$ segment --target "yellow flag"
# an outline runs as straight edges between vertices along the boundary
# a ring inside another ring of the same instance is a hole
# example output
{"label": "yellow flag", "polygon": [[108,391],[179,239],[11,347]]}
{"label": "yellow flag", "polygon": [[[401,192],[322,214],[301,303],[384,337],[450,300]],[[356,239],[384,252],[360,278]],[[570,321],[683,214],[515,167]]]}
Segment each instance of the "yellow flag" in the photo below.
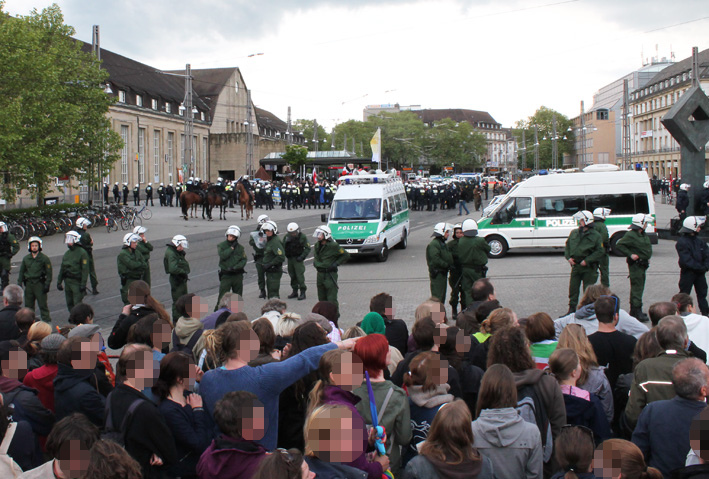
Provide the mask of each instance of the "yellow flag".
{"label": "yellow flag", "polygon": [[370,142],[370,144],[372,151],[372,162],[381,163],[381,130],[379,127]]}

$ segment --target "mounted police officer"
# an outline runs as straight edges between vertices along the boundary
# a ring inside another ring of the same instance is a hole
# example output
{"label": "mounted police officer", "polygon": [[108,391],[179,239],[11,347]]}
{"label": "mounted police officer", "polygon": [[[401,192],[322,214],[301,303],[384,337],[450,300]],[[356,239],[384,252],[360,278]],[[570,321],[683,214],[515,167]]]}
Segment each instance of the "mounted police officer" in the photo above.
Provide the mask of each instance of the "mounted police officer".
{"label": "mounted police officer", "polygon": [[600,281],[602,285],[609,287],[609,265],[610,241],[608,229],[605,223],[606,218],[611,214],[611,210],[608,208],[598,207],[593,212],[594,220],[593,227],[601,236],[604,253],[599,262]]}
{"label": "mounted police officer", "polygon": [[258,284],[260,292],[259,299],[266,299],[266,288],[265,275],[262,262],[264,254],[264,250],[267,240],[265,233],[261,229],[264,223],[270,219],[266,214],[258,216],[256,230],[250,234],[249,245],[253,248],[254,252],[252,255],[256,267]]}
{"label": "mounted police officer", "polygon": [[708,288],[705,274],[709,269],[709,247],[705,241],[699,238],[698,234],[705,224],[706,216],[689,216],[683,221],[683,225],[679,232],[680,236],[676,244],[676,250],[678,254],[680,270],[679,289],[681,293],[691,294],[692,287],[695,290],[698,306],[703,316],[707,316],[709,312],[709,304],[707,300]]}
{"label": "mounted police officer", "polygon": [[281,278],[283,274],[282,265],[285,259],[283,244],[277,234],[277,226],[275,222],[268,220],[261,227],[262,232],[266,235],[267,240],[262,261],[266,279],[267,295],[269,299],[274,298],[280,298],[279,293]]}
{"label": "mounted police officer", "polygon": [[130,286],[134,281],[141,280],[147,265],[146,259],[141,252],[137,250],[138,245],[142,240],[139,235],[132,233],[127,233],[123,239],[123,246],[117,258],[117,269],[121,284],[120,294],[124,305],[129,304],[128,291]]}
{"label": "mounted police officer", "polygon": [[42,320],[51,324],[50,312],[48,307],[47,296],[51,286],[52,276],[52,267],[50,259],[42,252],[42,241],[38,236],[29,237],[28,244],[28,249],[29,253],[23,259],[20,268],[18,278],[18,284],[22,286],[24,290],[24,303],[26,307],[35,310],[35,301],[39,306]]}
{"label": "mounted police officer", "polygon": [[140,278],[150,286],[151,284],[150,255],[154,248],[152,244],[147,240],[146,235],[147,229],[142,226],[136,226],[133,231],[133,233],[139,236],[140,240],[137,244],[137,251],[142,254],[145,260],[146,264],[142,277]]}
{"label": "mounted police officer", "polygon": [[630,284],[630,304],[631,306],[630,315],[641,321],[647,321],[648,317],[642,310],[642,300],[644,289],[647,269],[649,268],[652,251],[651,241],[645,232],[646,227],[652,222],[652,217],[643,213],[638,213],[633,216],[630,228],[620,240],[616,243],[616,247],[619,252],[626,257],[626,261],[628,265]]}
{"label": "mounted police officer", "polygon": [[9,283],[9,276],[11,268],[11,258],[19,252],[20,247],[14,235],[10,233],[7,224],[4,222],[0,222],[0,282],[2,290],[0,294]]}
{"label": "mounted police officer", "polygon": [[219,303],[223,295],[230,291],[243,296],[243,277],[245,273],[244,269],[247,263],[247,256],[243,247],[238,243],[241,233],[240,227],[231,224],[225,233],[226,240],[217,245],[219,260],[219,279],[220,283],[217,304],[215,311],[219,308]]}
{"label": "mounted police officer", "polygon": [[164,272],[169,275],[169,280],[173,304],[172,309],[173,321],[176,322],[179,318],[179,314],[176,307],[177,300],[182,296],[188,293],[187,282],[189,278],[190,266],[186,258],[186,250],[190,247],[186,237],[182,235],[175,235],[167,246],[163,260]]}
{"label": "mounted police officer", "polygon": [[604,253],[601,235],[593,227],[594,218],[591,212],[583,210],[573,214],[573,219],[577,221],[580,226],[576,229],[572,230],[566,242],[565,249],[565,257],[571,266],[571,271],[569,285],[569,313],[575,312],[578,304],[579,294],[579,288],[583,282],[583,291],[589,286],[595,284],[598,278],[598,265]]}
{"label": "mounted police officer", "polygon": [[98,282],[93,257],[93,240],[87,228],[92,224],[89,220],[83,217],[79,217],[76,222],[76,232],[80,235],[80,239],[78,246],[82,247],[87,252],[89,259],[90,282],[92,287],[92,294],[96,295],[100,293],[97,289]]}
{"label": "mounted police officer", "polygon": [[[298,301],[306,299],[305,268],[304,261],[310,252],[310,246],[306,235],[300,231],[299,225],[294,222],[288,224],[287,229],[287,233],[284,239],[284,248],[286,257],[288,260],[288,273],[291,279],[292,293],[288,296],[289,300],[298,297]],[[300,289],[300,295],[297,293]]]}
{"label": "mounted police officer", "polygon": [[89,258],[87,252],[78,245],[81,238],[80,234],[75,231],[68,231],[65,236],[65,243],[68,249],[63,256],[57,280],[57,290],[65,292],[65,297],[67,308],[70,311],[77,304],[81,303],[86,293],[86,285],[89,275]]}
{"label": "mounted police officer", "polygon": [[486,277],[487,272],[488,254],[491,248],[485,239],[478,235],[478,226],[476,221],[471,219],[465,219],[461,225],[462,235],[459,240],[457,251],[459,260],[461,265],[461,280],[460,287],[462,290],[462,303],[466,305],[472,304],[472,289],[473,283],[479,279]]}
{"label": "mounted police officer", "polygon": [[431,296],[435,297],[442,302],[445,302],[446,294],[448,271],[453,267],[453,257],[450,251],[446,247],[445,243],[449,236],[450,230],[445,222],[435,224],[432,236],[433,238],[426,248],[426,259],[429,272]]}
{"label": "mounted police officer", "polygon": [[317,277],[318,301],[328,301],[333,303],[337,306],[339,317],[338,286],[338,267],[349,259],[350,255],[332,238],[332,234],[330,228],[324,224],[315,229],[313,236],[317,241],[314,248],[314,266],[317,271]]}

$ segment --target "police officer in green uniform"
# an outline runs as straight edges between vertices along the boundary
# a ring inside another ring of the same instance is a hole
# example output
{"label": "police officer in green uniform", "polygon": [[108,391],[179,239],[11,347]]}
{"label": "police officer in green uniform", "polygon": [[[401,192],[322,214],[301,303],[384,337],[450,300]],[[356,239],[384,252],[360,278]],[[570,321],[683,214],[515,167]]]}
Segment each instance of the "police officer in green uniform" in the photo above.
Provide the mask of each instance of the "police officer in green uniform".
{"label": "police officer in green uniform", "polygon": [[182,235],[175,235],[167,246],[163,261],[165,273],[169,275],[169,280],[173,305],[172,307],[173,321],[177,321],[180,316],[176,308],[176,302],[182,296],[188,293],[187,283],[190,270],[190,266],[185,257],[189,244],[186,237]]}
{"label": "police officer in green uniform", "polygon": [[81,303],[86,293],[86,284],[89,277],[89,257],[87,252],[83,248],[78,245],[81,238],[80,234],[75,231],[68,231],[65,237],[65,243],[68,247],[68,251],[64,253],[57,279],[57,290],[65,292],[66,305],[69,312],[77,304]]}
{"label": "police officer in green uniform", "polygon": [[11,268],[11,258],[18,253],[20,247],[14,235],[10,233],[7,224],[4,222],[0,222],[0,282],[2,290],[9,284],[9,276]]}
{"label": "police officer in green uniform", "polygon": [[604,254],[599,262],[600,281],[602,285],[609,287],[609,255],[610,249],[608,228],[605,224],[605,221],[612,211],[608,208],[598,207],[593,212],[594,220],[593,227],[601,236]]}
{"label": "police officer in green uniform", "polygon": [[147,240],[146,235],[147,229],[142,226],[136,226],[133,231],[133,234],[139,235],[140,239],[137,245],[137,251],[143,255],[146,263],[142,278],[140,278],[150,286],[151,284],[150,255],[154,248],[152,244]]}
{"label": "police officer in green uniform", "polygon": [[96,295],[100,293],[97,289],[98,282],[95,270],[93,255],[93,240],[87,230],[91,223],[88,219],[81,217],[76,222],[76,232],[80,235],[81,239],[78,246],[82,247],[87,252],[89,259],[90,282],[92,287],[92,294]]}
{"label": "police officer in green uniform", "polygon": [[598,265],[604,253],[601,235],[593,227],[594,219],[592,213],[586,210],[582,210],[573,215],[573,219],[577,221],[580,226],[576,229],[572,230],[566,242],[565,249],[565,257],[571,266],[571,271],[569,285],[569,309],[567,314],[575,312],[579,298],[579,288],[583,282],[583,291],[589,286],[595,284],[598,279]]}
{"label": "police officer in green uniform", "polygon": [[262,266],[263,262],[264,249],[267,242],[266,234],[261,229],[262,225],[270,218],[264,214],[258,217],[257,220],[258,224],[256,230],[250,234],[249,245],[254,249],[253,257],[257,272],[258,285],[260,290],[259,299],[266,299],[266,290],[265,273]]}
{"label": "police officer in green uniform", "polygon": [[447,243],[447,247],[453,258],[453,265],[450,270],[449,279],[449,284],[451,288],[451,293],[449,302],[452,308],[452,313],[454,320],[457,316],[457,309],[459,302],[461,305],[461,310],[464,310],[467,306],[464,301],[464,297],[461,286],[461,280],[462,268],[458,254],[459,239],[463,236],[461,224],[455,224],[453,227],[453,239]]}
{"label": "police officer in green uniform", "polygon": [[34,236],[28,239],[28,249],[29,253],[23,259],[20,268],[18,278],[18,284],[24,287],[24,302],[26,307],[35,310],[35,301],[38,303],[43,321],[51,324],[51,319],[47,301],[47,295],[51,287],[52,275],[52,267],[50,259],[42,252],[42,241],[38,236]]}
{"label": "police officer in green uniform", "polygon": [[641,213],[633,215],[630,228],[616,244],[617,250],[626,257],[629,272],[630,284],[630,304],[631,306],[630,315],[641,321],[647,321],[648,317],[642,310],[642,299],[645,285],[646,271],[649,267],[649,261],[652,255],[652,250],[651,241],[645,232],[646,226],[652,222],[652,216]]}
{"label": "police officer in green uniform", "polygon": [[429,272],[431,295],[443,302],[445,301],[447,284],[448,273],[449,269],[453,267],[453,257],[450,251],[446,247],[445,243],[448,238],[450,231],[446,223],[441,222],[436,224],[434,227],[432,236],[433,238],[426,248],[426,259]]}
{"label": "police officer in green uniform", "polygon": [[121,298],[124,305],[129,304],[128,292],[130,285],[134,282],[143,278],[147,263],[145,256],[138,250],[138,246],[142,241],[141,237],[137,234],[133,233],[127,233],[123,239],[123,246],[117,258],[117,268],[119,277],[121,281]]}
{"label": "police officer in green uniform", "polygon": [[219,260],[219,276],[220,284],[218,297],[215,308],[215,312],[219,307],[219,302],[224,294],[231,291],[239,295],[243,295],[243,278],[245,271],[244,269],[247,263],[247,256],[244,247],[239,244],[238,240],[241,234],[240,228],[234,224],[228,227],[225,233],[226,240],[217,245]]}
{"label": "police officer in green uniform", "polygon": [[[284,248],[286,257],[288,260],[288,273],[291,279],[292,293],[287,297],[290,299],[296,298],[300,300],[306,300],[305,269],[304,261],[310,252],[310,246],[306,235],[301,232],[297,223],[293,222],[288,224],[287,229],[287,234],[284,239]],[[300,295],[297,293],[300,289]]]}
{"label": "police officer in green uniform", "polygon": [[472,304],[472,289],[473,283],[479,279],[486,277],[487,271],[488,254],[491,249],[486,240],[478,235],[478,226],[476,221],[471,219],[466,219],[462,224],[462,236],[459,240],[458,247],[458,255],[461,266],[461,276],[462,302],[466,305]]}
{"label": "police officer in green uniform", "polygon": [[315,229],[313,236],[317,241],[314,247],[314,266],[317,271],[317,280],[318,300],[332,302],[337,306],[339,317],[338,287],[337,283],[338,279],[338,266],[349,260],[350,255],[333,240],[331,231],[328,226],[322,225]]}
{"label": "police officer in green uniform", "polygon": [[283,245],[280,239],[277,235],[277,226],[275,222],[268,220],[260,227],[266,236],[267,240],[262,261],[263,269],[265,273],[266,279],[267,296],[269,299],[274,298],[280,298],[279,293],[281,278],[283,274],[282,265],[285,261],[285,257]]}

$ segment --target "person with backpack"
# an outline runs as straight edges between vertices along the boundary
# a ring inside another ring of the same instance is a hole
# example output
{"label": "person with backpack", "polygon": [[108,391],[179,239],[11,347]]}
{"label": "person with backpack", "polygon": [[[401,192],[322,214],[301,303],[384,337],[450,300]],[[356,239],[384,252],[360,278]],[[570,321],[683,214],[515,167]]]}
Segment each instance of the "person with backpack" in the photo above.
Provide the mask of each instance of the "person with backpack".
{"label": "person with backpack", "polygon": [[124,348],[117,365],[118,376],[124,380],[109,396],[106,402],[106,437],[123,444],[126,450],[141,466],[144,479],[161,479],[165,476],[166,468],[178,462],[177,450],[173,436],[157,406],[140,391],[154,385],[156,369],[150,347],[146,345],[130,344]]}
{"label": "person with backpack", "polygon": [[157,313],[159,317],[171,324],[170,317],[160,302],[157,301],[151,294],[150,286],[145,282],[141,280],[137,280],[132,282],[128,290],[128,297],[130,304],[124,306],[122,311],[113,327],[112,331],[107,342],[109,347],[113,349],[119,349],[125,345],[130,327],[143,317],[153,313]]}
{"label": "person with backpack", "polygon": [[199,320],[207,310],[206,304],[203,303],[201,298],[193,293],[189,293],[179,298],[175,306],[180,316],[172,333],[172,338],[170,346],[171,351],[183,352],[191,356],[193,355],[193,351],[203,332],[203,323]]}

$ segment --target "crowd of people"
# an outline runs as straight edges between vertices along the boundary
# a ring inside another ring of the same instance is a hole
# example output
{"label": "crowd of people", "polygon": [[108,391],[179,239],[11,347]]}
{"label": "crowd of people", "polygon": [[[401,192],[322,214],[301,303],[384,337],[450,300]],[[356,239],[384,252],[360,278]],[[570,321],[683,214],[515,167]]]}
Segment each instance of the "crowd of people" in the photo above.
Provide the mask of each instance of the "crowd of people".
{"label": "crowd of people", "polygon": [[[405,479],[500,478],[580,479],[602,477],[641,479],[705,477],[709,472],[705,440],[709,370],[706,364],[709,341],[709,318],[695,312],[692,297],[683,292],[649,307],[649,324],[642,323],[619,307],[620,299],[601,283],[587,287],[574,312],[555,320],[543,311],[521,317],[501,304],[491,280],[479,277],[470,287],[471,300],[453,320],[438,297],[428,298],[416,308],[410,332],[405,320],[396,318],[394,297],[382,292],[369,299],[369,312],[353,328],[341,329],[337,304],[320,300],[308,314],[295,313],[279,298],[268,299],[257,318],[246,317],[240,294],[224,292],[215,312],[196,294],[183,294],[176,302],[177,320],[152,296],[147,282],[134,280],[127,291],[129,301],[106,339],[102,335],[91,306],[80,302],[73,307],[67,324],[54,330],[23,305],[24,292],[18,284],[5,287],[0,318],[0,477],[110,479],[117,478],[234,478],[283,479],[400,477]],[[119,352],[117,363],[107,356],[107,347]]]}

